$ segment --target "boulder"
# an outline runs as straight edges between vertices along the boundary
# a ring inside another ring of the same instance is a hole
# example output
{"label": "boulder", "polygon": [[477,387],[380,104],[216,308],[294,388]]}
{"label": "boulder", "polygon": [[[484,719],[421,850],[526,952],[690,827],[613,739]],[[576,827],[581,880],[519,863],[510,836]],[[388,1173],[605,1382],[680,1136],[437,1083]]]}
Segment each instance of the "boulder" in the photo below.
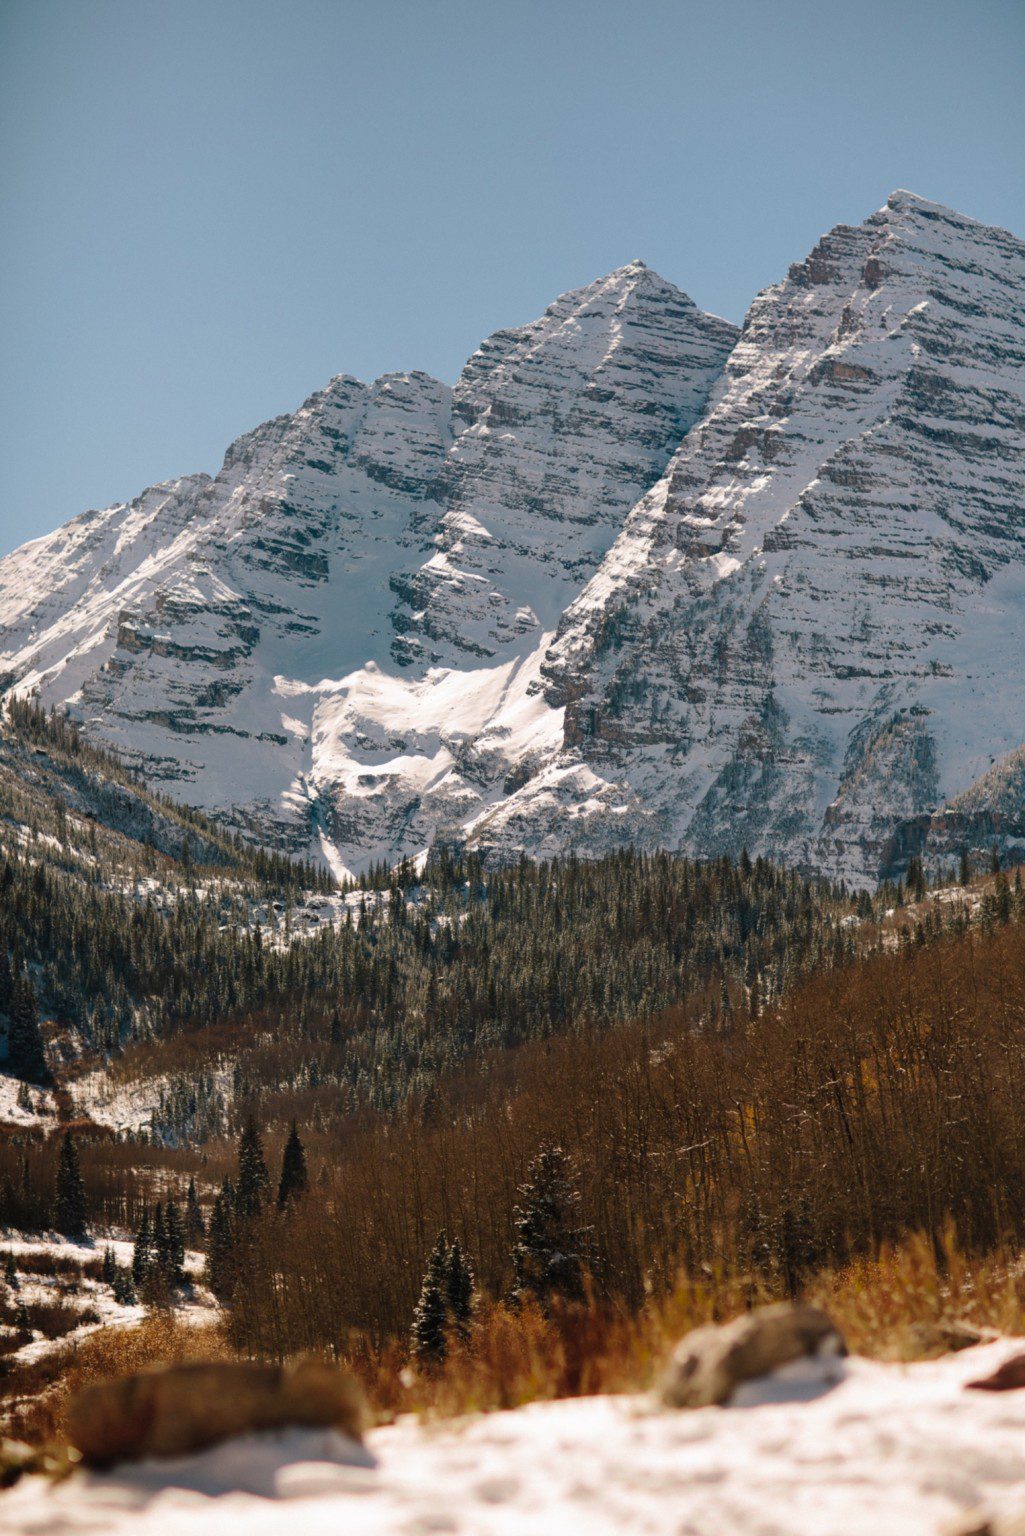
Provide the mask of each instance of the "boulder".
{"label": "boulder", "polygon": [[89,1384],[72,1397],[67,1413],[67,1437],[88,1464],[102,1468],[119,1461],[187,1454],[247,1432],[288,1426],[333,1427],[359,1441],[365,1426],[365,1403],[358,1382],[337,1368],[312,1359],[289,1367],[248,1363],[201,1363],[152,1369],[111,1381]]}
{"label": "boulder", "polygon": [[992,1514],[982,1510],[975,1510],[962,1515],[944,1527],[942,1536],[1025,1536],[1025,1514]]}
{"label": "boulder", "polygon": [[971,1389],[993,1391],[1017,1390],[1025,1386],[1025,1353],[1017,1353],[1001,1363],[1001,1365],[988,1375],[968,1382],[966,1386]]}
{"label": "boulder", "polygon": [[782,1303],[757,1309],[722,1326],[708,1325],[692,1331],[678,1343],[660,1389],[663,1403],[672,1407],[698,1407],[726,1403],[738,1386],[802,1359],[836,1358],[847,1353],[843,1339],[829,1317],[818,1308],[804,1304]]}

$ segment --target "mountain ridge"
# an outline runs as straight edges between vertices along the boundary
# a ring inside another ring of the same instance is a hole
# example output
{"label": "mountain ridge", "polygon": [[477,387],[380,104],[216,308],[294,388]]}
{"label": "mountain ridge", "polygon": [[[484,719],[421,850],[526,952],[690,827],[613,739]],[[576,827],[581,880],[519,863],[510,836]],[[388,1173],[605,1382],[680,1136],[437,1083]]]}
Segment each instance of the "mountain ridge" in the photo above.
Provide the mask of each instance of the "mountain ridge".
{"label": "mountain ridge", "polygon": [[[418,852],[438,837],[467,840],[502,857],[640,844],[699,854],[759,852],[869,885],[913,852],[949,857],[951,836],[1016,845],[1025,832],[1015,773],[991,770],[1022,747],[1013,724],[1025,695],[1016,663],[1025,483],[1025,244],[901,189],[859,225],[838,225],[753,302],[739,335],[637,260],[555,301],[538,320],[487,338],[452,389],[421,373],[386,375],[369,386],[340,374],[298,409],[237,439],[217,477],[187,477],[107,512],[87,514],[0,563],[0,668],[12,686],[64,705],[174,792],[284,846],[319,850],[339,872]],[[65,586],[31,600],[31,588],[59,566]],[[160,551],[145,541],[159,520]]]}

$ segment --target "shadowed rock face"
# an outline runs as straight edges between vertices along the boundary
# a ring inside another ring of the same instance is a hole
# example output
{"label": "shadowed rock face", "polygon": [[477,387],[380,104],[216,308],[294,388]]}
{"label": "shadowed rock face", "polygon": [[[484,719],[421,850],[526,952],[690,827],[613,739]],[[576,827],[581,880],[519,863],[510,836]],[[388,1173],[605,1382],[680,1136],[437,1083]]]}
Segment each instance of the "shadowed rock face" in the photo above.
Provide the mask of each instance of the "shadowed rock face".
{"label": "shadowed rock face", "polygon": [[637,262],[556,301],[539,320],[485,341],[452,390],[422,374],[392,375],[369,387],[347,377],[232,446],[221,472],[147,490],[135,503],[82,517],[0,562],[0,673],[70,709],[175,793],[293,849],[321,848],[339,868],[415,853],[441,833],[506,854],[599,853],[626,843],[710,853],[759,852],[865,884],[899,870],[911,851],[945,859],[955,838],[1017,846],[1025,832],[1018,754],[1025,732],[1025,246],[1013,237],[901,192],[858,227],[839,226],[753,304],[740,336]]}

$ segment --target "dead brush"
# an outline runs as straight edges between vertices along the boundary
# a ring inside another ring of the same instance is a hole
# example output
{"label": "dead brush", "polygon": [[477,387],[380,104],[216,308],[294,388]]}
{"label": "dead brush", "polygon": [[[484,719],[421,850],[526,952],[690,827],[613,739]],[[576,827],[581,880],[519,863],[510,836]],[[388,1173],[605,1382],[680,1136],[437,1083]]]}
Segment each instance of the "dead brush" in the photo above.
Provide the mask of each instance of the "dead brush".
{"label": "dead brush", "polygon": [[958,1324],[1007,1335],[1025,1334],[1025,1275],[1018,1250],[1004,1246],[983,1257],[969,1258],[959,1246],[955,1230],[949,1223],[938,1246],[921,1233],[912,1235],[899,1244],[886,1246],[875,1259],[857,1259],[840,1268],[819,1273],[805,1288],[805,1295],[828,1311],[842,1331],[852,1351],[883,1359],[911,1360],[936,1352],[943,1327]]}

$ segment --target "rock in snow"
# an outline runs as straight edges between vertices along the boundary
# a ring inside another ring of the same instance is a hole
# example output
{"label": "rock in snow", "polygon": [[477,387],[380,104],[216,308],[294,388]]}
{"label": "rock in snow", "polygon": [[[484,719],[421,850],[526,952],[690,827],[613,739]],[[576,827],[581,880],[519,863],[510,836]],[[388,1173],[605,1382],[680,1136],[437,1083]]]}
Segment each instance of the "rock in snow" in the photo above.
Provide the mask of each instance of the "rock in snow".
{"label": "rock in snow", "polygon": [[694,1329],[678,1343],[660,1389],[662,1400],[669,1407],[694,1408],[730,1402],[739,1387],[786,1367],[813,1367],[812,1372],[798,1372],[799,1384],[817,1393],[842,1377],[842,1358],[846,1352],[844,1341],[826,1312],[805,1303],[781,1303],[758,1308],[723,1325],[712,1324]]}
{"label": "rock in snow", "polygon": [[710,854],[748,849],[864,884],[901,869],[911,851],[944,858],[961,845],[1025,847],[1025,548],[1025,243],[902,191],[858,227],[839,226],[753,304],[740,335],[637,262],[556,301],[539,321],[485,341],[452,390],[422,374],[390,375],[369,386],[341,376],[299,409],[238,440],[215,480],[199,475],[146,491],[135,503],[85,515],[0,561],[0,671],[6,684],[64,705],[171,792],[289,848],[319,851],[339,870],[419,852],[438,836],[463,838],[501,854],[597,853],[626,844]]}
{"label": "rock in snow", "polygon": [[338,1368],[313,1359],[286,1366],[244,1361],[197,1362],[149,1369],[125,1377],[88,1383],[72,1396],[67,1409],[67,1437],[89,1465],[102,1467],[126,1461],[179,1456],[201,1450],[247,1432],[298,1426],[332,1428],[358,1443],[366,1425],[364,1398],[356,1380]]}

